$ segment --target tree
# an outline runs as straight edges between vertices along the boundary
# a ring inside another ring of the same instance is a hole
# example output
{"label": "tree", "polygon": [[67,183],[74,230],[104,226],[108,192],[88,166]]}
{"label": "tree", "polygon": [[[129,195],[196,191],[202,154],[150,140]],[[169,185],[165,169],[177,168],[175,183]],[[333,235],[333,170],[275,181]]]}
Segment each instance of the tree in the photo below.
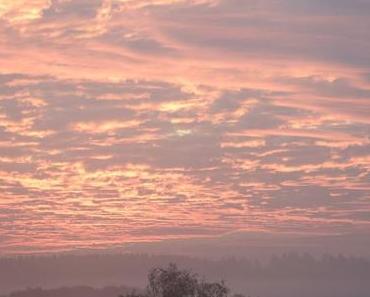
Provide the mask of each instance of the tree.
{"label": "tree", "polygon": [[[133,292],[119,297],[229,297],[229,291],[224,282],[208,282],[199,278],[198,275],[186,270],[179,270],[175,264],[171,264],[166,268],[155,268],[150,271],[148,278],[149,283],[145,292],[140,294],[140,293]],[[234,297],[245,297],[241,295],[234,295]]]}

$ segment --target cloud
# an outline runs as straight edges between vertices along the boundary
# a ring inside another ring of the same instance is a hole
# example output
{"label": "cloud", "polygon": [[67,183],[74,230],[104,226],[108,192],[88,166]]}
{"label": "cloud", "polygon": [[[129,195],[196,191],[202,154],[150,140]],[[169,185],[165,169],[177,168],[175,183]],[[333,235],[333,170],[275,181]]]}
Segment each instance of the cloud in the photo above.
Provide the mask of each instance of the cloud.
{"label": "cloud", "polygon": [[0,207],[13,211],[15,216],[3,212],[0,232],[3,253],[10,253],[12,249],[25,250],[49,249],[62,250],[78,247],[109,246],[117,243],[211,235],[245,229],[278,232],[310,232],[335,233],[353,230],[365,230],[370,225],[365,213],[369,206],[369,81],[368,6],[366,1],[293,1],[73,1],[6,1],[0,5],[0,70]]}

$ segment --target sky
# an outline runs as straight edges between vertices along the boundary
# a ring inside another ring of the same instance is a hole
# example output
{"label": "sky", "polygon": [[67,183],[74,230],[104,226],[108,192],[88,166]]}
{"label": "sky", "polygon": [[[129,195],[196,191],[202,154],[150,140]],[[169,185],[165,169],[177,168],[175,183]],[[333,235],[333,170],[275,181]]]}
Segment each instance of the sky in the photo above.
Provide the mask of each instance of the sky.
{"label": "sky", "polygon": [[198,238],[215,238],[237,233],[333,236],[344,234],[369,234],[370,224],[370,0],[17,0],[0,0],[0,255],[71,251],[84,249],[103,250],[131,244],[151,243],[166,240],[194,240]]}

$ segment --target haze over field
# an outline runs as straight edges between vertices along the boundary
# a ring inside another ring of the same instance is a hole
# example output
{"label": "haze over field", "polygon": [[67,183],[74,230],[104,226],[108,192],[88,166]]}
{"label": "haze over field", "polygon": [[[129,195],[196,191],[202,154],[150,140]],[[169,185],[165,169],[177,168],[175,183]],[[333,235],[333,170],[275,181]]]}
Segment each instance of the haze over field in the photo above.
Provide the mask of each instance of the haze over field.
{"label": "haze over field", "polygon": [[[319,258],[315,258],[308,254],[301,255],[292,253],[279,256],[267,257],[263,261],[234,258],[218,260],[211,260],[179,256],[173,256],[159,255],[155,256],[141,255],[67,255],[55,257],[44,257],[9,259],[0,259],[0,276],[5,285],[0,289],[0,295],[12,291],[21,291],[9,297],[88,297],[115,297],[129,289],[120,287],[123,283],[130,288],[144,288],[147,282],[146,276],[152,267],[166,267],[167,263],[174,262],[182,267],[195,272],[202,277],[206,277],[212,281],[226,280],[234,292],[242,292],[247,296],[286,297],[294,297],[298,296],[307,297],[356,297],[367,296],[370,289],[370,284],[368,280],[370,275],[370,260],[360,258],[326,255]],[[81,285],[94,287],[100,290],[82,289]],[[111,289],[101,290],[106,285]],[[40,287],[44,288],[44,293],[40,292]],[[213,297],[218,295],[209,295]]]}
{"label": "haze over field", "polygon": [[79,254],[128,252],[132,253],[171,254],[211,258],[235,256],[261,259],[286,252],[309,253],[317,257],[326,254],[369,258],[370,230],[370,0],[0,0],[0,257],[66,253]]}

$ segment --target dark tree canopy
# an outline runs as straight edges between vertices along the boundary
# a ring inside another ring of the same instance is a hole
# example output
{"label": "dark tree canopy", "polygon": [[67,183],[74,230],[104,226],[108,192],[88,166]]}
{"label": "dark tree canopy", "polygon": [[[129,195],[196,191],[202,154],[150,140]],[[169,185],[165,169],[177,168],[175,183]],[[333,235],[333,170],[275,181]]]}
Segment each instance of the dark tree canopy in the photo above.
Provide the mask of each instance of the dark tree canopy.
{"label": "dark tree canopy", "polygon": [[[166,268],[156,268],[151,270],[148,276],[149,283],[145,292],[143,293],[132,293],[120,297],[229,297],[229,290],[223,281],[219,282],[208,282],[198,277],[198,275],[186,270],[179,270],[175,264],[171,264]],[[241,295],[234,295],[234,297],[245,297]]]}

